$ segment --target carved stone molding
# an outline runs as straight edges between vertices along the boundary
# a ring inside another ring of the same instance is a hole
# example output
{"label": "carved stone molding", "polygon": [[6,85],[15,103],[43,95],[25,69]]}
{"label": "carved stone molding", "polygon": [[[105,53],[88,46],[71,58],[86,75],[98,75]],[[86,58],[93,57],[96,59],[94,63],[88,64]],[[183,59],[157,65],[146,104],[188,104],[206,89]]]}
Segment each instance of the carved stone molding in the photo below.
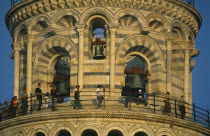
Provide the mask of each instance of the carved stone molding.
{"label": "carved stone molding", "polygon": [[195,34],[197,34],[201,24],[201,17],[197,10],[188,4],[178,0],[169,0],[166,2],[162,0],[158,2],[156,1],[143,1],[140,3],[135,0],[127,1],[129,0],[124,0],[120,2],[119,1],[95,0],[91,1],[77,0],[73,1],[67,0],[59,0],[59,2],[57,2],[50,0],[42,0],[38,1],[34,0],[26,0],[28,1],[23,1],[19,3],[10,9],[11,10],[7,13],[6,20],[7,27],[10,28],[14,29],[17,24],[19,24],[23,21],[33,16],[47,12],[59,9],[69,8],[73,8],[75,9],[78,7],[87,7],[87,4],[90,8],[93,6],[99,6],[112,7],[133,8],[137,10],[154,11],[167,16],[178,19],[186,24],[192,29]]}
{"label": "carved stone molding", "polygon": [[78,119],[93,118],[102,119],[106,118],[107,120],[112,119],[116,119],[135,120],[139,120],[152,122],[156,122],[168,124],[174,126],[182,127],[188,129],[196,131],[203,134],[210,134],[210,130],[201,125],[195,123],[191,121],[179,119],[171,117],[164,118],[166,117],[162,115],[153,114],[141,113],[130,112],[132,113],[124,112],[118,112],[102,111],[104,112],[96,111],[81,111],[79,112],[57,112],[46,114],[36,114],[28,116],[24,116],[15,118],[1,122],[0,123],[0,131],[10,127],[14,127],[22,124],[26,125],[31,123],[35,124],[34,123],[42,121],[54,120],[73,119]]}

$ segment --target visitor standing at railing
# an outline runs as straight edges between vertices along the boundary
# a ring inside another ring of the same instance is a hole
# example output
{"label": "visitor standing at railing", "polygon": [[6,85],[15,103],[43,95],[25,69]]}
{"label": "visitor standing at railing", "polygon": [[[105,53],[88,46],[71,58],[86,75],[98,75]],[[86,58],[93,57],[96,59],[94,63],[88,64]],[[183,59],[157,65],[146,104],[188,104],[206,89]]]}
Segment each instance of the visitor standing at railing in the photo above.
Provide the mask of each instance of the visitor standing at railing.
{"label": "visitor standing at railing", "polygon": [[60,103],[60,94],[59,94],[56,86],[54,84],[53,87],[51,91],[51,95],[54,103],[54,98],[58,99],[57,100],[57,103]]}
{"label": "visitor standing at railing", "polygon": [[130,96],[129,97],[131,89],[128,83],[126,83],[126,84],[122,89],[121,96],[125,99],[125,103],[124,104],[125,108],[129,108],[128,107],[129,98]]}
{"label": "visitor standing at railing", "polygon": [[37,95],[37,99],[39,103],[38,106],[38,111],[41,111],[42,101],[42,96],[41,83],[38,83],[38,88],[35,89],[35,94]]}
{"label": "visitor standing at railing", "polygon": [[22,113],[22,114],[26,114],[28,110],[28,103],[27,99],[28,101],[28,96],[26,88],[24,88],[22,92],[21,91],[20,95],[22,106],[21,105]]}
{"label": "visitor standing at railing", "polygon": [[74,96],[75,102],[74,100],[74,105],[73,109],[82,109],[82,107],[80,101],[80,90],[79,92],[80,87],[78,84],[75,89]]}
{"label": "visitor standing at railing", "polygon": [[3,116],[4,120],[5,120],[9,118],[10,113],[9,108],[10,108],[8,100],[7,102],[6,100],[2,106],[3,110],[3,112],[4,118]]}
{"label": "visitor standing at railing", "polygon": [[186,114],[185,103],[183,95],[182,94],[180,101],[178,103],[179,110],[181,115],[181,119],[185,119],[184,118]]}
{"label": "visitor standing at railing", "polygon": [[137,105],[141,104],[145,104],[143,105],[147,106],[146,99],[145,101],[144,95],[142,90],[139,90],[137,100]]}
{"label": "visitor standing at railing", "polygon": [[[101,85],[98,85],[96,90],[96,94],[98,102],[98,106],[97,104],[96,108],[101,108],[102,106],[101,105],[104,98],[103,94],[102,96],[102,90],[103,92],[102,87]],[[104,88],[104,90],[105,90],[105,89]]]}
{"label": "visitor standing at railing", "polygon": [[12,117],[16,117],[17,110],[18,106],[17,96],[15,96],[12,98],[11,105],[11,109]]}
{"label": "visitor standing at railing", "polygon": [[164,97],[164,106],[163,113],[164,115],[168,115],[168,117],[171,112],[170,96],[170,93],[168,92],[167,91]]}
{"label": "visitor standing at railing", "polygon": [[46,93],[44,99],[45,103],[41,105],[45,108],[49,108],[52,107],[52,101],[49,97],[49,93]]}

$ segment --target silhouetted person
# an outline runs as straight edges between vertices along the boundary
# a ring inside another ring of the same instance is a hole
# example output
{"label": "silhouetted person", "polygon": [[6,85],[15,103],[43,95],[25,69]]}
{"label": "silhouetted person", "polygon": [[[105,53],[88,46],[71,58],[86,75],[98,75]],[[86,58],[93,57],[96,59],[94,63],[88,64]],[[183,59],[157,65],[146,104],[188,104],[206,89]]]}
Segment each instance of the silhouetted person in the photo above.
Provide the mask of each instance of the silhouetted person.
{"label": "silhouetted person", "polygon": [[168,117],[171,112],[170,98],[170,94],[168,91],[164,97],[164,106],[163,113],[164,115],[168,115]]}
{"label": "silhouetted person", "polygon": [[182,95],[181,98],[179,102],[178,103],[179,110],[181,115],[181,119],[185,119],[184,118],[186,114],[185,103],[184,98]]}
{"label": "silhouetted person", "polygon": [[37,95],[37,99],[39,103],[38,106],[38,111],[41,111],[42,101],[42,96],[41,83],[38,83],[38,86],[35,90],[35,94]]}
{"label": "silhouetted person", "polygon": [[126,109],[128,107],[128,103],[130,99],[130,96],[131,88],[127,82],[126,84],[122,89],[121,95],[124,99],[125,97],[125,102],[124,105]]}
{"label": "silhouetted person", "polygon": [[82,109],[80,101],[80,90],[79,92],[80,87],[78,84],[75,89],[74,96],[75,101],[74,102],[74,108],[72,109]]}
{"label": "silhouetted person", "polygon": [[15,96],[12,98],[11,105],[11,109],[12,117],[16,117],[17,110],[18,106],[17,96]]}

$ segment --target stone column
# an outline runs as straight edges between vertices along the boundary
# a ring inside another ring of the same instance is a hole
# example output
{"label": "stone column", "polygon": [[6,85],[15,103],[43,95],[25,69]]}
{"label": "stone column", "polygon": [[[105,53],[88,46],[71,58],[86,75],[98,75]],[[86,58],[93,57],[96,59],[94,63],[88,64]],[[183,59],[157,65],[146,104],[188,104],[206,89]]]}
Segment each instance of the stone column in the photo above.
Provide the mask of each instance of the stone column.
{"label": "stone column", "polygon": [[185,66],[184,71],[184,96],[185,100],[187,103],[191,103],[190,100],[191,95],[189,91],[189,86],[190,82],[189,84],[190,80],[190,74],[189,76],[190,72],[190,51],[187,49],[185,49],[184,52],[184,58],[185,56],[184,64],[184,68]]}
{"label": "stone column", "polygon": [[27,84],[26,82],[27,92],[28,94],[32,93],[32,52],[33,54],[32,49],[32,44],[33,40],[31,36],[28,36],[27,47]]}
{"label": "stone column", "polygon": [[77,30],[79,34],[79,40],[78,38],[79,42],[79,55],[78,70],[78,85],[80,85],[80,89],[83,89],[83,75],[84,71],[83,73],[84,69],[84,37],[86,25],[82,24],[77,24],[79,25],[75,25],[77,26]]}
{"label": "stone column", "polygon": [[110,29],[110,57],[109,55],[110,59],[110,79],[109,84],[110,82],[110,92],[115,92],[115,49],[116,51],[115,46],[115,42],[116,44],[115,40],[115,36],[118,25],[119,24],[111,24],[109,25]]}
{"label": "stone column", "polygon": [[166,85],[167,83],[166,88],[167,90],[166,91],[171,93],[172,87],[172,39],[169,37],[167,37],[166,40],[166,49],[167,53],[166,57],[167,55],[166,60]]}
{"label": "stone column", "polygon": [[20,83],[20,49],[21,49],[19,44],[14,44],[14,96],[17,96],[19,98]]}

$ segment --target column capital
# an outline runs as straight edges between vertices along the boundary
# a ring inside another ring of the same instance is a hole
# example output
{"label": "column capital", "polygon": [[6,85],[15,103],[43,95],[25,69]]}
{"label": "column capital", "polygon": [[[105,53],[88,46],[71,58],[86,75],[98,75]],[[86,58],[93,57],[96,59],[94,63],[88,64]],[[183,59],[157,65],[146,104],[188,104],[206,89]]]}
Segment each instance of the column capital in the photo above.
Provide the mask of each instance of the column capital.
{"label": "column capital", "polygon": [[165,34],[165,38],[166,42],[172,42],[175,37],[176,36],[172,33],[168,32]]}
{"label": "column capital", "polygon": [[119,24],[120,23],[110,23],[107,28],[108,28],[111,34],[115,34],[118,28]]}
{"label": "column capital", "polygon": [[80,34],[84,34],[87,26],[85,25],[87,24],[77,24],[76,26],[77,30],[79,33]]}
{"label": "column capital", "polygon": [[15,52],[19,52],[21,49],[21,43],[13,43],[13,49]]}

